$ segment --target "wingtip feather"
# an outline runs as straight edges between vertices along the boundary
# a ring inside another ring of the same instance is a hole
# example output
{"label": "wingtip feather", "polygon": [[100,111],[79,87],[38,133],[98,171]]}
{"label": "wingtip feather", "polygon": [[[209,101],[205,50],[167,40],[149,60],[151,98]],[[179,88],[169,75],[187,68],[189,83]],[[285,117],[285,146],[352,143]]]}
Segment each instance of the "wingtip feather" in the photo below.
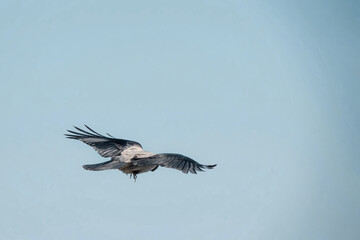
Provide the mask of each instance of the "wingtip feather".
{"label": "wingtip feather", "polygon": [[213,164],[215,165],[205,165],[206,168],[211,169],[217,166],[217,164]]}

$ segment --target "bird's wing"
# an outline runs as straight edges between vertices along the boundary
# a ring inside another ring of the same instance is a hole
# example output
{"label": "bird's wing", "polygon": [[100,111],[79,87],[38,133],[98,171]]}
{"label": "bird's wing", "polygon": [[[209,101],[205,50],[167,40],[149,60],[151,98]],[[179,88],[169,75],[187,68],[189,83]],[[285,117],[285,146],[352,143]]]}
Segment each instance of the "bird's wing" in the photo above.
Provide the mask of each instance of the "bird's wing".
{"label": "bird's wing", "polygon": [[190,158],[179,154],[163,153],[165,154],[157,154],[149,157],[143,158],[134,159],[132,162],[134,165],[138,166],[155,165],[159,165],[163,167],[172,168],[179,170],[187,174],[190,170],[190,172],[196,174],[197,172],[195,171],[201,171],[205,168],[211,169],[217,165],[202,165]]}
{"label": "bird's wing", "polygon": [[96,132],[87,126],[85,126],[90,132],[86,131],[74,126],[74,127],[78,132],[67,130],[70,134],[64,134],[67,138],[79,140],[91,146],[103,157],[111,157],[121,155],[121,152],[130,147],[134,146],[138,147],[142,149],[142,146],[138,143],[134,141],[127,140],[114,138],[110,135],[107,137],[100,134]]}

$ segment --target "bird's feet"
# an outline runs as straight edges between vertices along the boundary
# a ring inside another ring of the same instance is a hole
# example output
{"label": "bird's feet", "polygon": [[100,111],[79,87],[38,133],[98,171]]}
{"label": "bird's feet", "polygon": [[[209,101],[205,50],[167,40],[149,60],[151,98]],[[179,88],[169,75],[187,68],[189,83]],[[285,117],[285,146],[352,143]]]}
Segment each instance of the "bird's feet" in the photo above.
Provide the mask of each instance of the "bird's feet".
{"label": "bird's feet", "polygon": [[135,173],[131,173],[130,175],[130,179],[133,178],[134,180],[134,182],[136,182],[137,176]]}

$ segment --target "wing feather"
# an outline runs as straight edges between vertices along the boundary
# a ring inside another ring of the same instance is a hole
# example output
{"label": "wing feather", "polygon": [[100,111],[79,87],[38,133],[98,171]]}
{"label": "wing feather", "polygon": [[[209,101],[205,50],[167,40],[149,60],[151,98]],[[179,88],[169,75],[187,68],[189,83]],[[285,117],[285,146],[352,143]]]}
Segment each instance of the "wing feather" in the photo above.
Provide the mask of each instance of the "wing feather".
{"label": "wing feather", "polygon": [[151,157],[134,159],[133,162],[134,165],[138,166],[155,165],[159,165],[163,167],[171,168],[179,170],[187,174],[190,170],[190,172],[196,174],[197,172],[195,171],[203,171],[203,169],[208,168],[206,169],[211,169],[217,165],[203,165],[199,163],[188,157],[178,154],[172,154],[166,153],[164,154],[157,154]]}
{"label": "wing feather", "polygon": [[92,147],[103,157],[112,157],[116,156],[121,155],[121,152],[130,147],[136,146],[142,149],[142,146],[137,142],[129,140],[121,139],[116,139],[118,138],[104,136],[96,132],[86,125],[85,126],[89,131],[84,130],[75,126],[74,127],[78,132],[70,130],[66,130],[71,134],[64,134],[67,138],[81,141]]}

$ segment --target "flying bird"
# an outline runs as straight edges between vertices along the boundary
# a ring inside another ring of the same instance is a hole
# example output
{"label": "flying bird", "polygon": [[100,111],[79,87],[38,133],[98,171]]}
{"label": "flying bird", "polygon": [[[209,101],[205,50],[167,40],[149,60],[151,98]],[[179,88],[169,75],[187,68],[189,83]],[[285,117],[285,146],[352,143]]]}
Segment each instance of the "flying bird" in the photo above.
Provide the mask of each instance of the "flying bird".
{"label": "flying bird", "polygon": [[107,133],[107,137],[96,132],[86,125],[85,126],[88,130],[88,132],[75,126],[74,127],[77,131],[66,130],[70,133],[65,134],[66,138],[79,140],[91,146],[104,158],[110,158],[110,160],[102,163],[86,165],[83,166],[84,169],[94,171],[99,171],[111,169],[118,169],[126,174],[130,174],[130,178],[133,177],[135,181],[138,174],[156,170],[160,166],[179,170],[187,174],[189,171],[195,175],[198,171],[203,171],[204,168],[211,169],[217,165],[203,165],[188,157],[179,154],[171,153],[165,153],[157,154],[143,150],[141,144],[137,142],[129,140],[115,138]]}

